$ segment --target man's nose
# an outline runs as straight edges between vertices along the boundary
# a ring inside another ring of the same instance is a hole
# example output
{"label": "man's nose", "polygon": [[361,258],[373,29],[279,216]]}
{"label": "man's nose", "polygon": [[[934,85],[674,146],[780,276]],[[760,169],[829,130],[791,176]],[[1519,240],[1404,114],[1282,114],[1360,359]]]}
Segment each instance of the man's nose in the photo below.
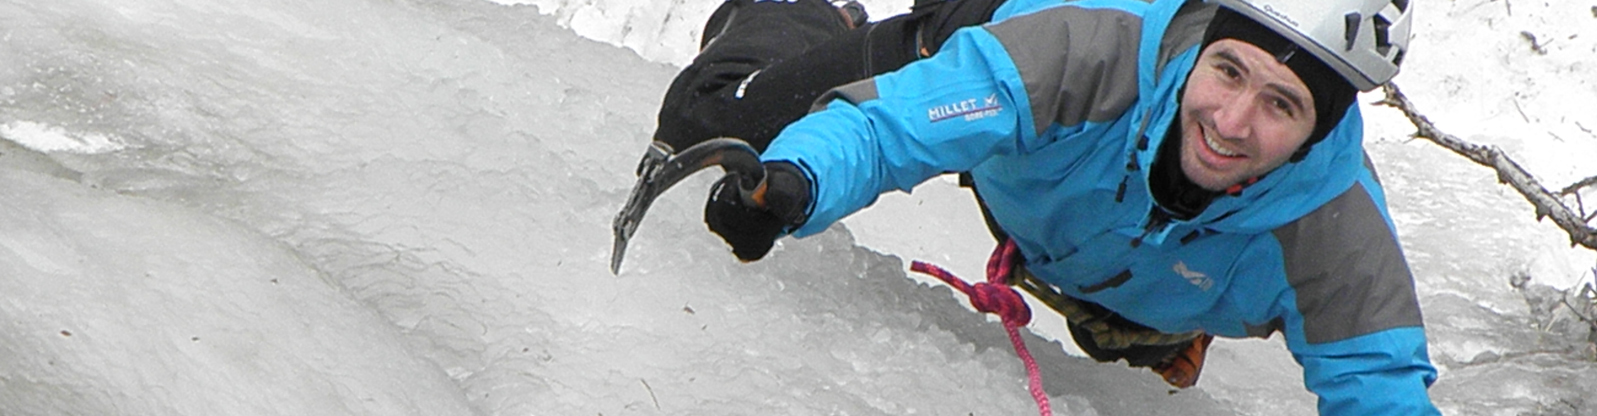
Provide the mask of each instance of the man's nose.
{"label": "man's nose", "polygon": [[1251,120],[1255,109],[1250,100],[1239,94],[1224,100],[1213,114],[1214,127],[1220,139],[1239,139],[1247,137],[1251,132]]}

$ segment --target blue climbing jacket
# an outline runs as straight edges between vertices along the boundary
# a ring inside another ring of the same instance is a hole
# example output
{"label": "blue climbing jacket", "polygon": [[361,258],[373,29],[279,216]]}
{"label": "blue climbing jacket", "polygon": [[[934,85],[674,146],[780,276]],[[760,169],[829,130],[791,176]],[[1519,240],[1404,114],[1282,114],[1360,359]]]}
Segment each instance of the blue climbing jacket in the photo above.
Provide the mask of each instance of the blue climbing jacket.
{"label": "blue climbing jacket", "polygon": [[873,203],[881,192],[905,190],[945,172],[969,172],[994,221],[1017,243],[1031,272],[1066,295],[1100,304],[1136,322],[1170,334],[1198,330],[1225,337],[1267,337],[1279,331],[1304,372],[1304,385],[1318,396],[1321,415],[1439,415],[1426,392],[1438,375],[1430,362],[1413,281],[1386,210],[1383,192],[1362,148],[1362,119],[1356,106],[1303,160],[1286,164],[1239,191],[1219,197],[1193,219],[1175,221],[1161,211],[1148,188],[1150,166],[1177,113],[1177,96],[1197,58],[1202,34],[1216,6],[1193,1],[1080,0],[1011,0],[999,8],[991,24],[959,30],[936,55],[874,78],[839,87],[819,99],[816,111],[783,130],[761,159],[796,163],[812,180],[814,200],[807,222],[793,233],[801,237],[821,232],[834,222]]}

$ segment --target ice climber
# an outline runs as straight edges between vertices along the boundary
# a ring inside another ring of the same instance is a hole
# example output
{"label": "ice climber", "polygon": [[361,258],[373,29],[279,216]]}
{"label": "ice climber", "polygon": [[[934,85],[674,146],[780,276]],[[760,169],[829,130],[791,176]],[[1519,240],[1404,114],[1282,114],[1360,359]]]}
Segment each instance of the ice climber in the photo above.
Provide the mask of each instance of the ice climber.
{"label": "ice climber", "polygon": [[1438,415],[1426,389],[1436,380],[1412,278],[1385,206],[1385,197],[1362,147],[1362,117],[1353,102],[1358,91],[1372,89],[1395,76],[1409,41],[1411,12],[1408,0],[1156,0],[920,0],[911,13],[867,24],[856,4],[838,8],[822,0],[759,1],[731,0],[709,19],[702,53],[668,90],[656,138],[680,149],[716,135],[741,137],[762,149],[767,181],[759,206],[746,206],[728,177],[717,183],[706,206],[705,221],[746,262],[764,257],[778,237],[812,235],[873,202],[880,193],[910,188],[940,173],[959,172],[968,177],[994,235],[1021,253],[1010,282],[1037,295],[1066,318],[1074,340],[1094,359],[1149,367],[1177,387],[1195,383],[1211,337],[1264,337],[1281,333],[1323,415]]}

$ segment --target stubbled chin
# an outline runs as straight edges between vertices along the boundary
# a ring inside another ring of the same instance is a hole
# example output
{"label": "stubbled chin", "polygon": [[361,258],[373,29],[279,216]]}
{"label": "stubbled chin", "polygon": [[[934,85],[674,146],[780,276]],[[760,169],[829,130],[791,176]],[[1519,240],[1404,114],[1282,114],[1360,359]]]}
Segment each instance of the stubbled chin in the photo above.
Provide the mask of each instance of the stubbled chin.
{"label": "stubbled chin", "polygon": [[1182,172],[1186,175],[1188,179],[1207,190],[1216,191],[1224,190],[1235,182],[1221,174],[1210,169],[1203,161],[1199,160],[1200,155],[1188,155],[1188,157],[1183,157],[1181,161],[1182,165]]}
{"label": "stubbled chin", "polygon": [[1190,137],[1182,144],[1189,147],[1184,149],[1181,164],[1182,171],[1191,181],[1208,190],[1215,191],[1223,190],[1238,181],[1227,177],[1224,173],[1217,171],[1214,167],[1236,167],[1246,157],[1229,157],[1220,155],[1212,151],[1203,140],[1201,134],[1195,137]]}

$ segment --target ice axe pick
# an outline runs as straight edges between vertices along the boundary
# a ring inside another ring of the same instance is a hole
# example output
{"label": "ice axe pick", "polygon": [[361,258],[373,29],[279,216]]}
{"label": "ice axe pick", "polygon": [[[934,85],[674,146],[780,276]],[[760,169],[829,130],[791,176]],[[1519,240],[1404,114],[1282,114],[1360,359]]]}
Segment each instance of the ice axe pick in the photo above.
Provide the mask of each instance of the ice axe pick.
{"label": "ice axe pick", "polygon": [[613,274],[618,274],[628,244],[652,203],[660,195],[677,183],[696,172],[711,166],[719,165],[729,174],[738,175],[739,193],[744,203],[750,206],[764,206],[765,172],[756,151],[747,143],[739,139],[722,137],[702,142],[676,153],[669,144],[658,141],[652,143],[637,167],[638,178],[626,203],[613,222],[614,240],[610,268]]}

